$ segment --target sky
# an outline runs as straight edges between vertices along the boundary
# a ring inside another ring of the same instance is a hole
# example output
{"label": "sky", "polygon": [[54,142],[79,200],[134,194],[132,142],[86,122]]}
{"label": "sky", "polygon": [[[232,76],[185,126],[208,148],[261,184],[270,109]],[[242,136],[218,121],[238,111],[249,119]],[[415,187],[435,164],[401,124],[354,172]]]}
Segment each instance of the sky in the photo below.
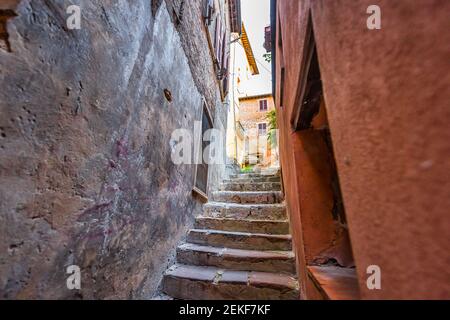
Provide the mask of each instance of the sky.
{"label": "sky", "polygon": [[[271,64],[265,61],[263,56],[266,52],[263,46],[264,42],[264,28],[270,24],[270,0],[241,0],[241,10],[242,20],[245,25],[249,39],[251,45],[259,68],[260,74],[256,76],[252,76],[241,89],[248,95],[253,95],[266,93],[270,93],[272,89],[271,78]],[[236,58],[245,59],[245,56]]]}

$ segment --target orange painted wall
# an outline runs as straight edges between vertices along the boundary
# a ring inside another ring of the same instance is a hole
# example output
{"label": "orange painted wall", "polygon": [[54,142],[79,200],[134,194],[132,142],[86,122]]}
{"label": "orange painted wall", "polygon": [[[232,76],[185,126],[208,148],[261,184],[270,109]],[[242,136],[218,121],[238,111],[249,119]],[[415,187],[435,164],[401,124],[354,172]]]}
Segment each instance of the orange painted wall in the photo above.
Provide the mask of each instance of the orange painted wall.
{"label": "orange painted wall", "polygon": [[[305,278],[305,233],[302,229],[302,214],[299,201],[302,190],[300,160],[304,151],[299,133],[292,130],[289,122],[297,89],[308,13],[311,10],[329,124],[362,299],[419,299],[450,298],[450,271],[448,267],[450,236],[450,129],[450,93],[448,89],[450,82],[450,34],[444,31],[448,29],[449,1],[398,1],[380,0],[376,2],[382,9],[382,30],[368,30],[366,26],[367,8],[374,1],[278,0],[277,29],[281,25],[282,49],[278,46],[276,54],[276,100],[280,131],[280,152],[284,185],[298,262],[300,280]],[[382,275],[382,290],[368,290],[366,286],[366,268],[373,264],[381,266]],[[286,69],[284,88],[283,106],[279,106],[280,96],[280,70],[283,65]],[[302,298],[307,298],[304,280],[302,286]]]}

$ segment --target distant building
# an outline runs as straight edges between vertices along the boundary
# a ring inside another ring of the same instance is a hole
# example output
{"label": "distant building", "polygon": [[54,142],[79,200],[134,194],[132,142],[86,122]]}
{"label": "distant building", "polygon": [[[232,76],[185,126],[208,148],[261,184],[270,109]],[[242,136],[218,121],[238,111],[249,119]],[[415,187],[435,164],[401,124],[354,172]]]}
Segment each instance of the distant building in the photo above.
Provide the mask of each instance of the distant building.
{"label": "distant building", "polygon": [[258,164],[264,167],[271,166],[276,162],[275,153],[273,153],[271,142],[269,140],[269,122],[267,118],[269,111],[275,110],[274,101],[271,94],[259,95],[239,98],[239,112],[238,119],[245,131],[244,152],[244,164]]}
{"label": "distant building", "polygon": [[228,114],[227,136],[226,149],[227,157],[237,165],[242,166],[244,162],[244,157],[245,129],[239,121],[239,98],[243,93],[242,86],[255,75],[259,75],[259,71],[252,47],[243,22],[241,22],[239,30],[241,33],[232,32],[232,37],[230,49],[230,69],[231,71],[229,75],[230,91],[229,99],[230,103],[230,108]]}

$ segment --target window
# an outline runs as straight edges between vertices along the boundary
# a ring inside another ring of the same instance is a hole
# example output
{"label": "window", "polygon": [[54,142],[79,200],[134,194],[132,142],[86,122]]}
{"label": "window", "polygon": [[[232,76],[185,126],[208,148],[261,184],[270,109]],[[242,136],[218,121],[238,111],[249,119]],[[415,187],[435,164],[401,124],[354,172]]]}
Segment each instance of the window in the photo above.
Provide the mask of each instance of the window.
{"label": "window", "polygon": [[261,135],[266,135],[267,133],[267,123],[259,123],[258,126],[258,134]]}
{"label": "window", "polygon": [[202,126],[202,133],[199,143],[201,147],[199,149],[199,156],[201,160],[201,164],[196,165],[195,177],[194,186],[193,190],[205,199],[207,199],[208,187],[208,164],[204,162],[203,156],[205,149],[209,146],[209,142],[203,140],[204,135],[207,130],[213,128],[213,123],[206,101],[203,101]]}
{"label": "window", "polygon": [[268,110],[268,107],[267,100],[260,100],[259,103],[259,109],[262,113],[263,112]]}
{"label": "window", "polygon": [[312,119],[316,116],[320,109],[322,93],[322,84],[318,58],[313,29],[311,14],[309,14],[304,50],[301,66],[300,79],[295,100],[294,107],[290,121],[293,129],[296,130],[303,130],[311,128]]}
{"label": "window", "polygon": [[229,56],[230,52],[227,48],[227,37],[229,37],[226,28],[226,23],[222,19],[220,12],[215,18],[215,31],[213,47],[214,53],[214,62],[215,70],[217,78],[220,82],[220,87],[221,91],[222,99],[224,99],[228,92],[228,88]]}

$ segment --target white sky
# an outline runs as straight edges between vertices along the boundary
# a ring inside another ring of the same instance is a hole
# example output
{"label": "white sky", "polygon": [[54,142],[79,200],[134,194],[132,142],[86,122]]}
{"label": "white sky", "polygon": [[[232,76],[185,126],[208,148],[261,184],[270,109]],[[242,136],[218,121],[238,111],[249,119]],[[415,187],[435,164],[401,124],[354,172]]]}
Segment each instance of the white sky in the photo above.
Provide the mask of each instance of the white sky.
{"label": "white sky", "polygon": [[[263,46],[264,42],[264,28],[270,24],[270,0],[241,0],[241,8],[242,20],[245,25],[258,67],[260,74],[252,77],[242,87],[245,93],[244,95],[253,95],[271,93],[272,88],[271,79],[271,64],[265,61],[263,56],[266,52]],[[237,56],[236,59],[245,59],[245,57]]]}

